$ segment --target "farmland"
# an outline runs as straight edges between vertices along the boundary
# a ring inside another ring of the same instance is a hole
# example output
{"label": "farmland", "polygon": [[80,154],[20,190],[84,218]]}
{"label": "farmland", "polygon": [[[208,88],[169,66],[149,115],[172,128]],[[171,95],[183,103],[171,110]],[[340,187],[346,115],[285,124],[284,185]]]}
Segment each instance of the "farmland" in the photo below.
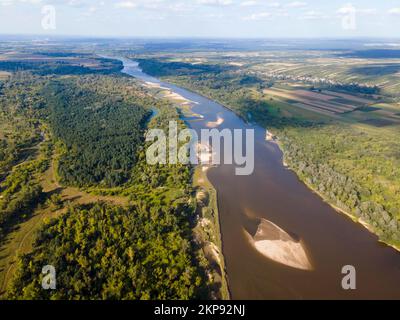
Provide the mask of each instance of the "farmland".
{"label": "farmland", "polygon": [[334,93],[324,93],[302,90],[293,90],[293,91],[275,88],[264,90],[264,93],[273,97],[283,98],[284,100],[293,101],[297,106],[306,108],[309,110],[326,114],[341,114],[354,111],[358,108],[372,104],[372,101],[351,96],[345,97],[347,98],[341,97]]}

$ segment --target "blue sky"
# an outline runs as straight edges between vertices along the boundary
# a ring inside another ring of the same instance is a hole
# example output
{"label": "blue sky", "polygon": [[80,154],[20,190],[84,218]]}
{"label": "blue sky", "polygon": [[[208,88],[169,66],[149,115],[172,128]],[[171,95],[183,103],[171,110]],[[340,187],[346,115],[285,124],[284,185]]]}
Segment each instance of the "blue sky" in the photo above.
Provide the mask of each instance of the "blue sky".
{"label": "blue sky", "polygon": [[[309,0],[300,1],[280,0],[113,0],[0,0],[0,34],[39,34],[62,35],[113,36],[144,37],[280,37],[357,37],[361,36],[378,37],[400,37],[400,0],[383,0],[379,1],[365,0],[342,1],[338,0],[325,1]],[[55,11],[55,24],[50,28],[43,28],[42,23],[50,4]]]}

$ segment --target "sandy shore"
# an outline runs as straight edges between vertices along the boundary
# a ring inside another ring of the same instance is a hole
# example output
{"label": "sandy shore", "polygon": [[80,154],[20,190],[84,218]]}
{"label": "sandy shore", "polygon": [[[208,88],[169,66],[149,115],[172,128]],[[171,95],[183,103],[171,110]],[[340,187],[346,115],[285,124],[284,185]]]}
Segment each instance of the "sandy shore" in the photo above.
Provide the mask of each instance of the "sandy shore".
{"label": "sandy shore", "polygon": [[222,117],[218,115],[217,120],[214,122],[211,121],[206,123],[206,127],[211,128],[215,128],[221,125],[225,121]]}
{"label": "sandy shore", "polygon": [[144,86],[151,89],[159,89],[165,91],[163,97],[169,99],[174,100],[183,105],[187,105],[196,104],[196,103],[190,100],[185,98],[181,95],[177,93],[173,92],[173,91],[166,87],[163,87],[160,83],[150,82],[144,82]]}

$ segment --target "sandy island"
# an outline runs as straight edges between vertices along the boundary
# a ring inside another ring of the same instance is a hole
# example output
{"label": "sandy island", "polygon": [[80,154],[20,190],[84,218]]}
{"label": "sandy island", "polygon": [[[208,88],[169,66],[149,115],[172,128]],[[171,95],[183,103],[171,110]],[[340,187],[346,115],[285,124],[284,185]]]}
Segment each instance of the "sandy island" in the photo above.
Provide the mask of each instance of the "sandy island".
{"label": "sandy island", "polygon": [[219,126],[224,122],[224,118],[222,118],[219,114],[217,117],[217,120],[214,122],[211,121],[206,123],[206,127],[211,128],[215,128]]}
{"label": "sandy island", "polygon": [[249,238],[250,242],[259,253],[268,258],[274,261],[293,268],[310,271],[313,269],[304,247],[302,243],[295,239],[282,229],[273,223],[265,219],[262,218],[256,233],[253,237],[246,231],[246,233]]}

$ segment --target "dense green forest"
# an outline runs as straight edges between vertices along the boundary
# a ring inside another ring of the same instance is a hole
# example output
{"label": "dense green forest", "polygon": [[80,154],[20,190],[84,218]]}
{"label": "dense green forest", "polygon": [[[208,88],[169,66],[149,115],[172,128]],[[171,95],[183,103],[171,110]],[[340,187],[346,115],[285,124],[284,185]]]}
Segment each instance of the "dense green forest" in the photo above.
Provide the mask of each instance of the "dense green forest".
{"label": "dense green forest", "polygon": [[81,187],[100,183],[109,186],[116,186],[126,181],[136,160],[137,147],[142,143],[144,126],[150,113],[150,106],[143,97],[124,92],[121,83],[123,79],[100,77],[82,77],[78,79],[70,79],[59,81],[52,81],[43,93],[46,100],[51,109],[50,121],[55,139],[60,139],[65,147],[58,164],[58,172],[62,183]]}
{"label": "dense green forest", "polygon": [[[16,268],[5,297],[12,299],[185,299],[210,297],[211,280],[207,276],[208,263],[200,246],[193,241],[193,231],[196,221],[196,203],[192,186],[192,168],[184,165],[152,166],[146,164],[144,134],[146,128],[167,128],[169,120],[180,118],[177,110],[168,102],[155,99],[134,80],[121,75],[74,75],[45,77],[26,72],[18,72],[3,84],[1,94],[1,142],[0,245],[9,245],[2,239],[13,230],[18,230],[21,222],[30,220],[33,214],[45,216],[55,211],[57,218],[45,219],[39,227],[32,250],[17,257]],[[63,198],[62,191],[66,185],[82,187],[89,195],[102,195],[111,200],[115,196],[129,198],[129,204],[124,206],[96,200],[84,205]],[[46,291],[41,288],[42,267],[49,264],[55,266],[57,271],[57,291]],[[43,181],[57,185],[51,192],[43,192],[42,187]],[[54,166],[57,182],[47,176]],[[150,117],[153,109],[157,109],[156,116]]]}
{"label": "dense green forest", "polygon": [[386,136],[383,140],[381,132],[353,126],[336,124],[337,125],[318,126],[307,129],[300,127],[279,130],[288,164],[298,173],[300,177],[337,207],[372,226],[381,239],[387,242],[400,245],[400,156],[398,152],[400,143],[397,137],[399,133],[399,128],[392,130],[385,130]]}
{"label": "dense green forest", "polygon": [[[98,74],[110,74],[118,72],[124,67],[120,61],[102,58],[96,58],[97,63],[100,65],[95,68],[76,63],[78,65],[69,63],[63,60],[54,60],[32,61],[28,60],[16,61],[0,61],[0,70],[4,71],[15,72],[28,71],[40,76],[53,75],[75,75]],[[56,57],[65,57],[62,53]]]}
{"label": "dense green forest", "polygon": [[190,73],[191,74],[198,74],[211,73],[218,74],[222,72],[230,70],[235,69],[234,67],[226,66],[221,66],[217,64],[197,64],[195,65],[190,63],[178,62],[161,63],[156,59],[136,59],[139,63],[142,70],[146,73],[156,75],[156,76],[183,75]]}
{"label": "dense green forest", "polygon": [[[38,235],[33,252],[20,258],[18,270],[8,292],[8,298],[13,299],[177,299],[203,298],[208,297],[210,283],[206,280],[205,271],[208,266],[201,251],[195,248],[192,242],[192,230],[195,219],[196,204],[192,197],[190,167],[181,165],[161,166],[147,166],[142,148],[138,156],[138,163],[133,167],[131,179],[122,186],[109,189],[93,186],[90,191],[105,194],[129,195],[133,204],[127,208],[108,205],[104,203],[69,207],[67,213],[43,226]],[[41,289],[41,269],[44,265],[50,264],[56,267],[58,274],[57,290],[48,292]],[[158,115],[150,121],[150,126],[166,126],[170,117],[178,117],[178,112],[168,104],[161,103]]]}
{"label": "dense green forest", "polygon": [[[223,72],[191,72],[189,68],[173,73],[174,63],[163,60],[150,59],[151,64],[141,63],[141,67],[152,75],[162,76],[158,70],[169,70],[165,79],[209,97],[230,108],[247,121],[255,121],[274,132],[279,138],[284,151],[286,162],[308,185],[318,192],[328,201],[335,206],[368,224],[384,242],[400,246],[400,157],[399,126],[383,128],[379,128],[347,121],[331,121],[319,120],[282,112],[279,104],[263,95],[261,89],[273,85],[267,82],[260,83],[259,78],[243,82],[247,75],[234,70]],[[196,69],[202,69],[197,64]]]}
{"label": "dense green forest", "polygon": [[[9,291],[9,299],[88,299],[92,300],[105,299],[187,299],[194,298],[201,281],[191,260],[190,244],[186,238],[182,227],[188,223],[185,214],[189,209],[183,207],[173,208],[143,204],[125,209],[101,204],[89,205],[91,206],[71,208],[59,219],[51,222],[42,229],[37,238],[34,251],[21,259],[16,278]],[[41,272],[43,265],[54,265],[57,271],[57,290],[41,290],[42,279]]]}

